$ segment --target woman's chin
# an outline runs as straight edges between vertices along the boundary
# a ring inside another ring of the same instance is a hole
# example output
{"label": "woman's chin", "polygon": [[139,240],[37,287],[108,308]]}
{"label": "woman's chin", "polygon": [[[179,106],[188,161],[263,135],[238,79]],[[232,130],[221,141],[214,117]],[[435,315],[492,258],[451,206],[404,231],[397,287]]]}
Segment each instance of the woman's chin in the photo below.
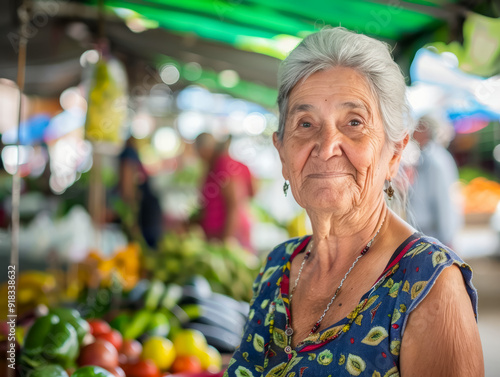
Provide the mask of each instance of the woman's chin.
{"label": "woman's chin", "polygon": [[330,189],[319,189],[308,193],[306,197],[302,196],[303,207],[315,211],[337,213],[345,213],[352,209],[352,197],[348,190]]}

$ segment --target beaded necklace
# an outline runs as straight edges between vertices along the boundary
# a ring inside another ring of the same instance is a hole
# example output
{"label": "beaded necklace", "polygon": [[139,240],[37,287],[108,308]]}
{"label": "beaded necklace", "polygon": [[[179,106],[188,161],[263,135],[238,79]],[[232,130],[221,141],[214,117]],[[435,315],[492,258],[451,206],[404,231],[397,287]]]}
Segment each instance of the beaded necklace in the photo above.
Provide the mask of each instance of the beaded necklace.
{"label": "beaded necklace", "polygon": [[[330,301],[327,305],[324,311],[318,320],[314,325],[306,338],[317,332],[320,327],[321,323],[326,315],[337,296],[347,277],[353,269],[357,263],[369,250],[375,239],[379,233],[385,221],[385,217],[381,224],[379,228],[374,236],[367,244],[363,249],[360,254],[355,260],[349,269],[344,276]],[[306,252],[293,287],[290,293],[289,302],[290,308],[291,305],[293,294],[297,286],[300,279],[301,274],[306,262],[309,257],[313,247],[313,241],[312,239]],[[285,333],[289,338],[288,346],[285,347],[285,353],[291,353],[291,338],[290,338],[293,333],[293,329],[287,324],[286,328]]]}

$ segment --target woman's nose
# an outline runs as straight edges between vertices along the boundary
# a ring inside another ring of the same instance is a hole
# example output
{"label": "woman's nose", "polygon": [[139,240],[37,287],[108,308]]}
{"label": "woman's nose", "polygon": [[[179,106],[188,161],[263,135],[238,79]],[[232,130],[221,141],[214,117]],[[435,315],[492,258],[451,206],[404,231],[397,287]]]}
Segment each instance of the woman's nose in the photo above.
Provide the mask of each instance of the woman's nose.
{"label": "woman's nose", "polygon": [[320,128],[320,132],[317,133],[317,138],[315,146],[314,156],[320,158],[325,161],[334,156],[338,156],[342,154],[341,145],[342,138],[342,134],[334,125],[326,124]]}

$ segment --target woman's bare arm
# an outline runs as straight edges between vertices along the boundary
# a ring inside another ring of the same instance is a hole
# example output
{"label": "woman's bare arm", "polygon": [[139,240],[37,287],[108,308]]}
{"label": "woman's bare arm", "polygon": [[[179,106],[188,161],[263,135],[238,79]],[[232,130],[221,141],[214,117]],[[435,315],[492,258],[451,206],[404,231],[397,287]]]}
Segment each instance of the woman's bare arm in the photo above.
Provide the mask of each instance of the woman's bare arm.
{"label": "woman's bare arm", "polygon": [[481,342],[471,302],[466,290],[463,278],[458,266],[453,265],[443,271],[428,294],[410,315],[406,329],[404,333],[400,352],[401,377],[484,377],[484,363]]}
{"label": "woman's bare arm", "polygon": [[136,172],[136,168],[135,163],[130,160],[126,159],[120,163],[120,178],[119,187],[120,193],[124,201],[128,204],[133,204],[137,201]]}
{"label": "woman's bare arm", "polygon": [[228,241],[236,236],[237,228],[237,209],[238,205],[237,198],[237,192],[236,194],[237,187],[236,183],[232,177],[221,187],[226,207],[226,214],[224,230],[222,239]]}

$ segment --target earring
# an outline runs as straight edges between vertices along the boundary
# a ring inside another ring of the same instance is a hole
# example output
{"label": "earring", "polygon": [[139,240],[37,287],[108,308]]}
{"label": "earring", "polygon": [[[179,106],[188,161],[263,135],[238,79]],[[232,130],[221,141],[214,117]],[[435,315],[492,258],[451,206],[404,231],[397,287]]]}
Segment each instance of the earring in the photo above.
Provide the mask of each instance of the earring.
{"label": "earring", "polygon": [[289,184],[288,181],[285,180],[283,187],[283,191],[286,198],[287,195],[287,192],[289,188]]}
{"label": "earring", "polygon": [[395,192],[392,185],[392,181],[389,179],[388,183],[388,187],[383,191],[387,194],[389,200],[393,200],[392,199],[394,195],[394,191]]}

